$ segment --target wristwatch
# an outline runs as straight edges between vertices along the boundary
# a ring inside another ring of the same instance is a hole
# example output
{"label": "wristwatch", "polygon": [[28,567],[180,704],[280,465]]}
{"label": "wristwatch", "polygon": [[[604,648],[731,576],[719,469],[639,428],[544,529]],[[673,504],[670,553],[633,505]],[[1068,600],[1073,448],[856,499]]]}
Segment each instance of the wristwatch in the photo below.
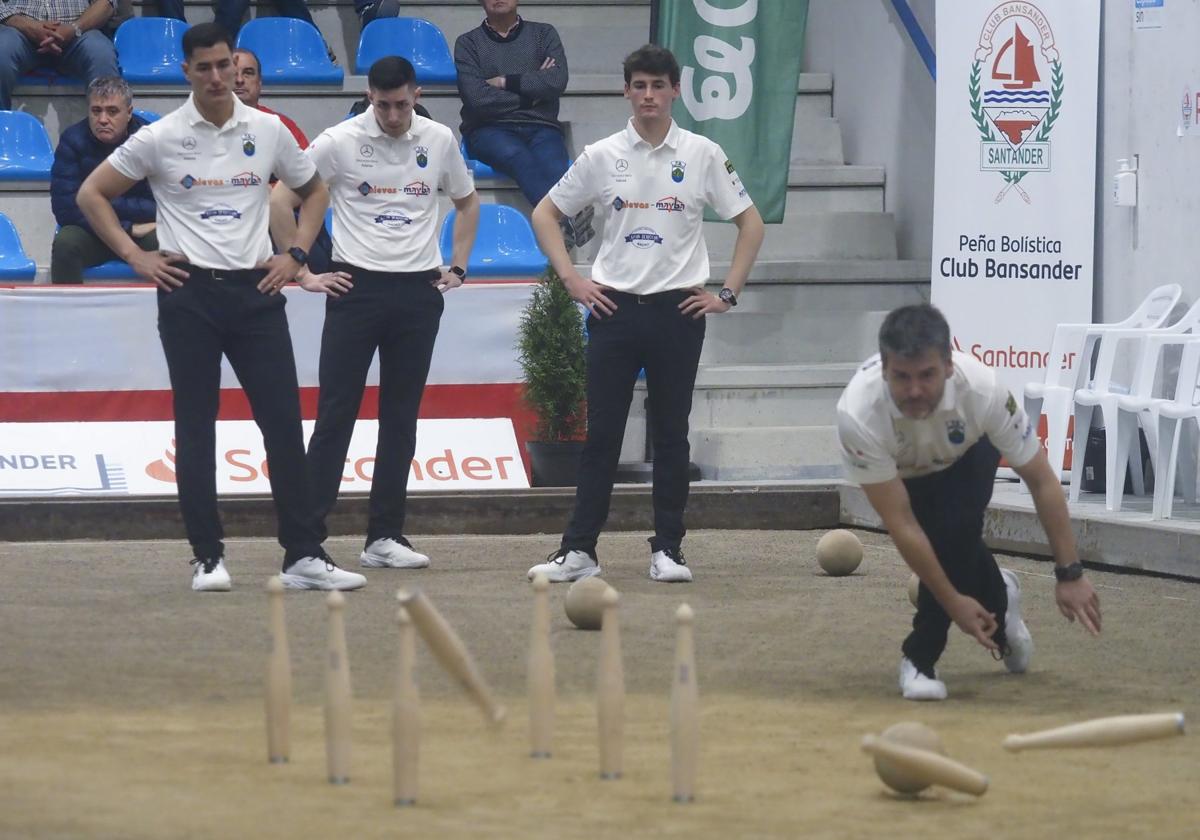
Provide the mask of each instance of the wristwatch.
{"label": "wristwatch", "polygon": [[459,266],[452,265],[448,270],[449,272],[454,274],[459,277],[460,280],[465,281],[467,274],[466,270]]}
{"label": "wristwatch", "polygon": [[308,260],[308,253],[297,246],[292,246],[287,250],[287,254],[293,258],[300,266],[305,266]]}
{"label": "wristwatch", "polygon": [[1069,582],[1077,580],[1081,578],[1084,572],[1084,568],[1080,562],[1076,562],[1066,566],[1055,565],[1054,570],[1055,579],[1059,582]]}
{"label": "wristwatch", "polygon": [[726,287],[721,289],[718,295],[719,299],[727,304],[731,307],[735,307],[739,304],[737,298],[734,292],[730,289]]}
{"label": "wristwatch", "polygon": [[74,32],[75,38],[81,38],[83,33],[77,23],[73,22],[69,24]]}

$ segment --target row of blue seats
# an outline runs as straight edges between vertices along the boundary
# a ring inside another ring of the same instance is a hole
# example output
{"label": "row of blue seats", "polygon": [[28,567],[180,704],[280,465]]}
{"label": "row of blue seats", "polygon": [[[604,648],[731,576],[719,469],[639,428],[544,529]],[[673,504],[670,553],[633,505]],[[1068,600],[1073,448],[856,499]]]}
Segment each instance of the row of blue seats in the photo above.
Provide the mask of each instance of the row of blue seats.
{"label": "row of blue seats", "polygon": [[[50,179],[54,153],[49,137],[42,123],[34,116],[26,112],[0,111],[0,181],[41,181]],[[504,178],[486,164],[469,158],[464,142],[460,142],[460,151],[476,180]],[[144,109],[134,109],[134,113],[140,116],[148,122],[154,122],[160,118],[160,114]]]}
{"label": "row of blue seats", "polygon": [[[541,275],[548,262],[538,246],[530,224],[521,212],[507,205],[482,204],[478,230],[467,268],[470,277],[520,277]],[[0,212],[0,282],[29,282],[36,277],[36,263],[28,257],[12,221]],[[126,262],[113,260],[85,271],[85,278],[91,280],[128,280],[134,275]],[[444,261],[448,264],[452,253],[453,227],[456,211],[451,210],[443,221],[440,237],[440,247]],[[332,232],[332,210],[326,214],[325,227]]]}
{"label": "row of blue seats", "polygon": [[[320,32],[308,22],[285,17],[267,17],[250,20],[239,30],[236,46],[254,51],[261,59],[263,84],[306,85],[342,85],[345,73],[330,60]],[[401,55],[412,61],[419,84],[456,85],[457,73],[446,37],[434,23],[418,17],[377,18],[362,29],[356,56],[354,73],[364,76],[375,61],[387,55]],[[173,18],[135,17],[122,22],[114,38],[123,77],[132,84],[167,85],[186,85],[180,66],[183,60],[182,37],[191,24]],[[36,72],[22,78],[23,83],[48,84],[69,80],[50,72]]]}

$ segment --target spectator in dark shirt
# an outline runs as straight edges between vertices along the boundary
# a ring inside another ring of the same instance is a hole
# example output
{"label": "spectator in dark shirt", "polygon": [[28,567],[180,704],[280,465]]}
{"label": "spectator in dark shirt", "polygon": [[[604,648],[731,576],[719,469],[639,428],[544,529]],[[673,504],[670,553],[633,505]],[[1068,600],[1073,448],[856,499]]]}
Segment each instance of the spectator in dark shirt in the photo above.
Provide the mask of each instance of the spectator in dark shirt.
{"label": "spectator in dark shirt", "polygon": [[[514,179],[531,205],[535,207],[569,167],[570,162],[561,125],[558,120],[559,100],[568,83],[567,60],[556,29],[549,24],[526,21],[517,14],[518,0],[480,0],[487,16],[480,26],[459,36],[454,48],[462,110],[461,132],[471,157]],[[572,219],[563,219],[562,226],[568,247],[583,243],[592,237],[591,206]]]}
{"label": "spectator in dark shirt", "polygon": [[[88,117],[63,131],[56,149],[51,172],[51,208],[60,227],[53,240],[50,273],[52,282],[58,284],[77,284],[82,282],[84,269],[119,257],[96,235],[76,203],[76,194],[85,178],[118,146],[147,122],[132,112],[132,95],[129,85],[120,77],[100,77],[88,86]],[[114,200],[113,205],[122,227],[143,250],[158,250],[155,232],[156,205],[148,184],[143,180],[124,195]]]}

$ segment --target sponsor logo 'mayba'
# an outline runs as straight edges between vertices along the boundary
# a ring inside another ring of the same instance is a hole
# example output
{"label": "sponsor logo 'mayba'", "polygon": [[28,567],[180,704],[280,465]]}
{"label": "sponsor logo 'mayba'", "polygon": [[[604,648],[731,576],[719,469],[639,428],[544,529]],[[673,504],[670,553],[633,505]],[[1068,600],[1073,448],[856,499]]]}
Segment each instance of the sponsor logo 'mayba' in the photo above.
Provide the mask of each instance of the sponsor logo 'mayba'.
{"label": "sponsor logo 'mayba'", "polygon": [[980,170],[997,173],[1004,183],[995,200],[998,204],[1012,191],[1028,204],[1033,201],[1021,183],[1028,174],[1051,171],[1051,133],[1061,113],[1064,88],[1063,64],[1049,20],[1034,3],[1005,3],[995,8],[985,20],[971,66],[968,89],[970,113],[980,137]]}
{"label": "sponsor logo 'mayba'", "polygon": [[175,453],[176,443],[173,437],[169,446],[164,452],[163,457],[150,463],[145,467],[145,471],[148,476],[158,481],[172,484],[176,484],[175,463]]}

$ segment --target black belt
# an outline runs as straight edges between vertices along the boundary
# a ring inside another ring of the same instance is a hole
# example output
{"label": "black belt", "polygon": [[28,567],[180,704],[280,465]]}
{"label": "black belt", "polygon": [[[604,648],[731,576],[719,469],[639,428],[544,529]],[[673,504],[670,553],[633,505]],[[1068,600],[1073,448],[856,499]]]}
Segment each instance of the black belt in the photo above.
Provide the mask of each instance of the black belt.
{"label": "black belt", "polygon": [[237,281],[258,283],[268,272],[264,269],[241,269],[237,270],[225,269],[213,269],[200,267],[184,263],[179,266],[188,271],[190,278],[199,278],[220,281]]}
{"label": "black belt", "polygon": [[638,294],[613,290],[605,290],[604,294],[612,298],[618,303],[622,301],[630,303],[635,302],[639,304],[671,303],[676,304],[691,296],[692,289],[680,289],[651,294]]}

